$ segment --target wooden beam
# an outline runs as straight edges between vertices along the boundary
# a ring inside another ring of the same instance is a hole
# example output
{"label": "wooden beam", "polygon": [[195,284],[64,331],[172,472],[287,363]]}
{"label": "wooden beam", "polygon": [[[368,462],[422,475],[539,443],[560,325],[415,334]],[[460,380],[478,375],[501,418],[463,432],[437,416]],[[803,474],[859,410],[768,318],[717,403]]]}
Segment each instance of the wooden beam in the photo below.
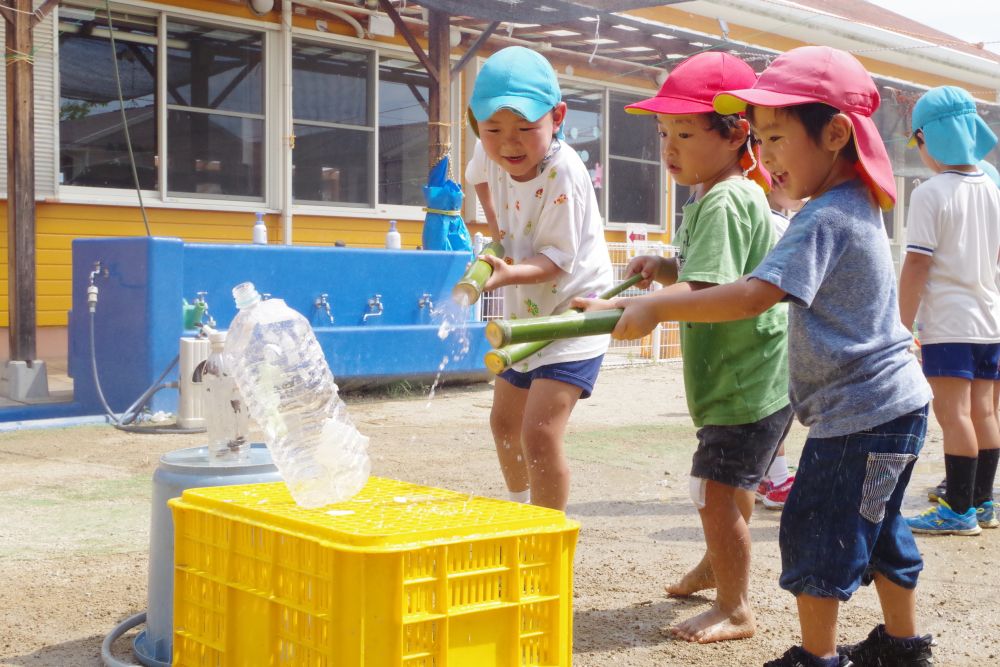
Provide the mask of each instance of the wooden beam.
{"label": "wooden beam", "polygon": [[468,49],[456,65],[451,70],[451,76],[455,77],[462,71],[467,64],[478,52],[500,25],[500,21],[494,21],[487,26],[472,45]]}
{"label": "wooden beam", "polygon": [[433,61],[423,49],[413,34],[400,16],[390,0],[379,0],[380,5],[390,18],[402,36],[418,59],[423,65],[432,79],[432,83],[437,82],[440,76],[439,71]]}
{"label": "wooden beam", "polygon": [[32,0],[14,0],[14,20],[6,24],[6,78],[8,205],[8,302],[10,361],[33,361],[36,357],[36,293],[34,144],[32,36],[31,26],[32,12]]}
{"label": "wooden beam", "polygon": [[430,9],[428,13],[428,23],[427,40],[430,51],[430,61],[439,74],[430,86],[428,123],[429,133],[429,167],[433,167],[442,157],[450,153],[451,145],[451,117],[450,112],[451,100],[450,45],[450,16],[446,12]]}
{"label": "wooden beam", "polygon": [[38,9],[34,11],[34,14],[31,19],[31,28],[33,28],[45,19],[46,15],[59,4],[59,0],[46,0]]}

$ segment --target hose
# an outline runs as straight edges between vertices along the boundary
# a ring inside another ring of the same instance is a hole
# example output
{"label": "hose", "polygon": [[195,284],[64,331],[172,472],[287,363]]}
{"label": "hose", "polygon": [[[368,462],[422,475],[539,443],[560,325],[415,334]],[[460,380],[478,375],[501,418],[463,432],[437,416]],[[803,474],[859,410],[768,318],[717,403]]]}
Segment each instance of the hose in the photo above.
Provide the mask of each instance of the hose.
{"label": "hose", "polygon": [[143,611],[127,618],[117,625],[104,639],[101,646],[101,655],[103,663],[107,667],[141,667],[132,663],[123,662],[115,658],[111,653],[111,648],[114,642],[129,630],[145,622],[147,614]]}
{"label": "hose", "polygon": [[206,428],[184,428],[173,426],[159,426],[145,427],[132,425],[132,423],[145,404],[155,393],[161,389],[173,386],[173,383],[162,384],[163,380],[179,360],[178,354],[157,379],[120,417],[116,415],[109,405],[103,393],[98,374],[96,357],[94,319],[95,307],[90,307],[89,312],[89,343],[92,375],[98,397],[110,422],[116,429],[132,433],[163,434],[171,433],[178,434],[189,434],[205,432]]}

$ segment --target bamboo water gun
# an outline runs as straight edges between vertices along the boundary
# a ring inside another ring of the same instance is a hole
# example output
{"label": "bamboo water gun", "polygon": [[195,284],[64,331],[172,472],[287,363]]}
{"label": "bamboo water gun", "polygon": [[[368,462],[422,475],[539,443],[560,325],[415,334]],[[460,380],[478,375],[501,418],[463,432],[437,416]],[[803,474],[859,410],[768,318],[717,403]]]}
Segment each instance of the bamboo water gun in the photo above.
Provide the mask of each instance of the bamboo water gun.
{"label": "bamboo water gun", "polygon": [[[452,300],[464,306],[471,306],[479,299],[484,285],[493,273],[492,265],[481,259],[476,259],[469,267],[464,275],[454,286],[452,292]],[[498,241],[493,241],[485,246],[480,254],[503,258],[505,254],[504,246]]]}
{"label": "bamboo water gun", "polygon": [[[496,349],[489,351],[484,358],[485,366],[494,374],[498,374],[542,349],[557,339],[611,333],[620,318],[623,309],[588,312],[573,309],[558,315],[520,320],[491,320],[486,327],[486,337]],[[611,299],[643,279],[641,274],[637,274],[597,297],[603,299]]]}

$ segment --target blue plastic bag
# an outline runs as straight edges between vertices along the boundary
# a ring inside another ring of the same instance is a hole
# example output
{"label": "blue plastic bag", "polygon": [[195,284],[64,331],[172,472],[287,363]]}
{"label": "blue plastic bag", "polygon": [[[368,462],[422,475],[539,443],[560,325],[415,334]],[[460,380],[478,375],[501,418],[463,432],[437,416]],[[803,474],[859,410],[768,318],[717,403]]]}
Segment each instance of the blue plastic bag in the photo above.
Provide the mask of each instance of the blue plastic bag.
{"label": "blue plastic bag", "polygon": [[472,242],[467,228],[460,214],[464,194],[459,185],[448,177],[449,157],[445,156],[430,171],[427,185],[423,189],[426,205],[426,213],[422,236],[422,248],[429,250],[467,251],[472,254]]}

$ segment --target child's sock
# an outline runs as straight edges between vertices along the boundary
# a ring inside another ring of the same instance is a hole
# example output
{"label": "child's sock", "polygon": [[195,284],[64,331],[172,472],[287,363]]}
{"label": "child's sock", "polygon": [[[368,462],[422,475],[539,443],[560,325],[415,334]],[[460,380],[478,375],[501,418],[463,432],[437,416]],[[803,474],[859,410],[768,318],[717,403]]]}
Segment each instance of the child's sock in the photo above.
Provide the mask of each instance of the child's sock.
{"label": "child's sock", "polygon": [[775,457],[766,474],[766,478],[775,486],[779,486],[789,479],[789,473],[786,456],[780,455]]}
{"label": "child's sock", "polygon": [[804,650],[802,651],[814,659],[816,667],[839,667],[840,663],[840,656],[836,655],[826,658],[821,658]]}
{"label": "child's sock", "polygon": [[527,504],[530,503],[530,489],[525,489],[525,490],[516,492],[508,490],[509,497],[511,501]]}
{"label": "child's sock", "polygon": [[946,501],[953,511],[959,515],[963,514],[972,506],[974,481],[976,477],[977,458],[945,454],[946,480],[947,487],[946,496]]}
{"label": "child's sock", "polygon": [[987,449],[979,451],[976,470],[973,494],[973,505],[979,507],[985,502],[993,499],[993,486],[1000,456],[1000,449]]}

